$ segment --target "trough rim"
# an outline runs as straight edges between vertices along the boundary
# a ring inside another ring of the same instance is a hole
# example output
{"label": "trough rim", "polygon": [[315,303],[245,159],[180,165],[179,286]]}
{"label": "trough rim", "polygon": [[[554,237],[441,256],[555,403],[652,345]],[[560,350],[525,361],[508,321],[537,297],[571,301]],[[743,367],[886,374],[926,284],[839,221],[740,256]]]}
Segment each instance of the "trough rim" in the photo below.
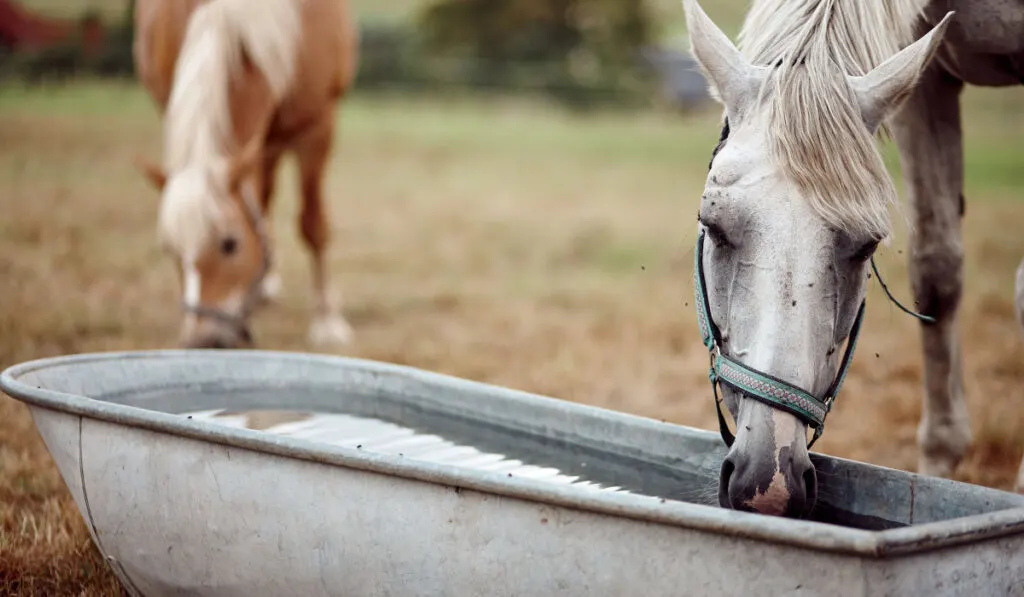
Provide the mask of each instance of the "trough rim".
{"label": "trough rim", "polygon": [[[435,484],[652,523],[788,546],[876,560],[923,553],[1024,532],[1024,506],[883,531],[868,531],[813,521],[786,519],[657,497],[614,493],[592,494],[528,478],[513,477],[338,446],[246,429],[237,429],[164,412],[111,403],[79,395],[40,388],[19,381],[24,375],[54,366],[78,365],[99,361],[211,358],[248,361],[254,358],[314,362],[387,375],[398,375],[429,383],[441,383],[502,394],[520,400],[619,421],[645,425],[667,425],[689,433],[712,434],[707,430],[671,423],[403,365],[353,357],[313,353],[249,349],[238,350],[160,349],[148,350],[91,352],[35,359],[12,365],[0,372],[0,390],[15,399],[35,407],[231,447]],[[840,461],[850,460],[816,453],[818,457]],[[861,463],[879,469],[889,468]]]}

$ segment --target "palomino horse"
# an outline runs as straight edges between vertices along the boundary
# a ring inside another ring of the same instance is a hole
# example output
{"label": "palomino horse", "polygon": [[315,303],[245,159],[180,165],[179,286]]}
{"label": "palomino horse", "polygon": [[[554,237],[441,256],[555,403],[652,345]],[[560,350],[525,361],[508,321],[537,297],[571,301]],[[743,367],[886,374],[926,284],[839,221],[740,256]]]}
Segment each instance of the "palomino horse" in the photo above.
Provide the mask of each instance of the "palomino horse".
{"label": "palomino horse", "polygon": [[298,159],[301,181],[302,206],[299,227],[311,254],[316,315],[309,331],[314,344],[348,342],[351,331],[329,289],[325,260],[329,229],[322,198],[322,176],[332,146],[336,104],[350,87],[356,72],[358,38],[344,0],[137,0],[134,51],[137,72],[165,118],[163,168],[142,164],[145,174],[163,192],[158,227],[163,244],[174,254],[183,290],[181,344],[191,347],[240,347],[250,345],[249,317],[256,303],[274,293],[274,279],[270,275],[269,213],[277,164],[285,151],[293,149]]}
{"label": "palomino horse", "polygon": [[816,476],[808,454],[807,427],[818,437],[850,363],[865,306],[866,285],[876,246],[891,233],[887,209],[898,197],[873,138],[877,130],[891,130],[900,150],[913,208],[911,271],[924,344],[926,397],[919,431],[920,473],[949,476],[972,441],[963,396],[959,341],[955,327],[962,282],[961,216],[964,210],[959,95],[964,83],[999,85],[1019,84],[1024,71],[1024,1],[1008,0],[756,0],[743,25],[738,50],[693,0],[683,0],[693,51],[725,113],[724,129],[712,158],[699,213],[695,276],[698,322],[712,358],[711,381],[737,424],[733,437],[719,408],[722,437],[730,446],[720,474],[719,501],[723,507],[790,516],[804,516],[815,503]]}

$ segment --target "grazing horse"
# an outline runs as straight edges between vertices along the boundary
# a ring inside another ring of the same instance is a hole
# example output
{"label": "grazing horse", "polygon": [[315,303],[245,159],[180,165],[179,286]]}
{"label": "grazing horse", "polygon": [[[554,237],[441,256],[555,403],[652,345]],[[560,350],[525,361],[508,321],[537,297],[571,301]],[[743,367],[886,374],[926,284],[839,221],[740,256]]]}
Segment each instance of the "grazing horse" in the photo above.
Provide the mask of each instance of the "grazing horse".
{"label": "grazing horse", "polygon": [[137,73],[165,119],[163,167],[139,163],[147,177],[162,193],[157,232],[175,258],[183,293],[182,346],[201,348],[250,347],[249,318],[254,307],[275,293],[276,280],[271,273],[269,213],[278,162],[286,150],[293,150],[298,158],[302,201],[299,229],[311,254],[315,312],[309,335],[314,344],[346,343],[352,332],[329,288],[324,255],[330,233],[322,195],[322,179],[333,141],[336,105],[352,85],[356,72],[358,37],[344,0],[138,0],[133,49]]}
{"label": "grazing horse", "polygon": [[[962,283],[961,218],[964,210],[959,94],[964,84],[1007,85],[1019,83],[1024,72],[1024,1],[1006,0],[755,0],[743,26],[738,49],[692,0],[683,0],[693,53],[725,113],[722,135],[714,150],[698,215],[695,285],[698,322],[712,361],[710,372],[723,438],[730,447],[720,475],[719,502],[724,507],[792,517],[806,516],[815,503],[816,474],[808,454],[808,427],[816,440],[849,367],[865,307],[866,286],[877,245],[891,234],[888,208],[898,197],[874,139],[877,132],[888,132],[897,142],[909,188],[913,219],[910,264],[913,287],[921,323],[925,362],[925,402],[919,431],[920,473],[949,476],[972,441],[963,396],[959,340],[955,328]],[[723,402],[735,421],[735,437],[729,430],[720,406]]]}

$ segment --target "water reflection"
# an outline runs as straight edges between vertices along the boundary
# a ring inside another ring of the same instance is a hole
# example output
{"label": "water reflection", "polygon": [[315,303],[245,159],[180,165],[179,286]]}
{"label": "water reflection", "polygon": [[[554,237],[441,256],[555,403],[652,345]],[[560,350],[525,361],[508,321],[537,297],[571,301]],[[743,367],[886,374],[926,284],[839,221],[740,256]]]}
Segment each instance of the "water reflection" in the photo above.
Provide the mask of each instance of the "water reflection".
{"label": "water reflection", "polygon": [[183,414],[195,420],[202,420],[229,427],[250,429],[327,444],[393,455],[440,464],[534,479],[584,490],[639,495],[617,486],[608,486],[584,479],[577,475],[568,475],[556,468],[535,466],[499,453],[481,451],[474,446],[457,444],[439,435],[425,433],[375,418],[349,415],[275,410],[257,410],[241,412],[216,409]]}

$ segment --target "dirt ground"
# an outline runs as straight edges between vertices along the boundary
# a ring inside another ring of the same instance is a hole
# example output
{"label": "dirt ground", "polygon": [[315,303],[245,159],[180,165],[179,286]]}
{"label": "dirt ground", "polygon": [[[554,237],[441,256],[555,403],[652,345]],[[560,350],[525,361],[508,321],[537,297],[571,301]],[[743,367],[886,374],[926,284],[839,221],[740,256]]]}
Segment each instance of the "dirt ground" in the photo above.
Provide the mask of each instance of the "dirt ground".
{"label": "dirt ground", "polygon": [[[707,429],[717,428],[706,376],[707,359],[695,324],[691,281],[696,209],[710,152],[717,139],[717,110],[687,116],[626,113],[580,117],[523,102],[421,101],[356,97],[340,112],[340,137],[327,180],[334,233],[330,272],[343,293],[357,343],[340,353],[399,363]],[[173,341],[179,316],[173,267],[155,243],[157,195],[131,167],[135,154],[159,158],[159,122],[147,98],[133,85],[83,83],[70,88],[0,91],[0,367],[43,356],[92,351],[165,347]],[[1012,279],[1024,251],[1019,222],[1024,221],[1020,91],[969,93],[966,240],[967,269],[961,320],[967,393],[975,441],[956,478],[1003,489],[1010,488],[1024,448],[1024,336],[1012,317]],[[120,591],[90,543],[84,524],[22,404],[0,396],[0,595],[109,595]],[[916,323],[889,304],[873,284],[864,332],[843,394],[818,451],[907,470],[916,467],[915,431],[920,412],[922,359]],[[261,348],[311,351],[305,340],[311,305],[308,259],[296,235],[295,171],[289,161],[282,170],[274,219],[285,294],[257,317],[255,336]],[[909,301],[902,232],[880,253],[879,264],[896,294]]]}

